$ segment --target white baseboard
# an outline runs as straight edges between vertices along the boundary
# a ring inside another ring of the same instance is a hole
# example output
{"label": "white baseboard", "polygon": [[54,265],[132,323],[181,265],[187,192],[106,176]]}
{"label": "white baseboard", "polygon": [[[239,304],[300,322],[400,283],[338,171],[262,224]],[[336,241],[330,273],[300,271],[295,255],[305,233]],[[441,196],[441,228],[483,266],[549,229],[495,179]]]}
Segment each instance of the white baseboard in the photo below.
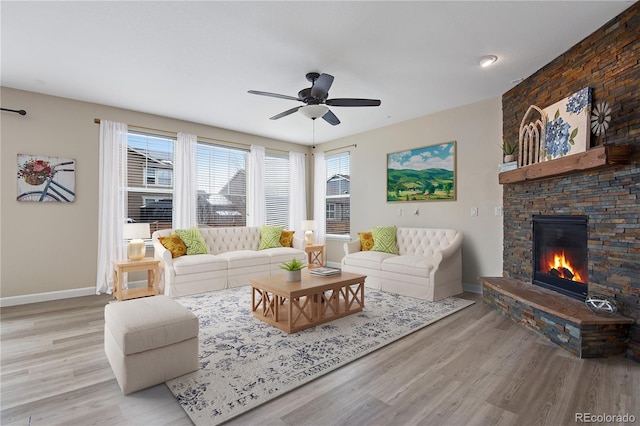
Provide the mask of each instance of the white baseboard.
{"label": "white baseboard", "polygon": [[87,287],[83,288],[33,294],[17,296],[4,297],[0,298],[0,307],[4,307],[34,303],[78,297],[92,295],[96,294],[96,287]]}

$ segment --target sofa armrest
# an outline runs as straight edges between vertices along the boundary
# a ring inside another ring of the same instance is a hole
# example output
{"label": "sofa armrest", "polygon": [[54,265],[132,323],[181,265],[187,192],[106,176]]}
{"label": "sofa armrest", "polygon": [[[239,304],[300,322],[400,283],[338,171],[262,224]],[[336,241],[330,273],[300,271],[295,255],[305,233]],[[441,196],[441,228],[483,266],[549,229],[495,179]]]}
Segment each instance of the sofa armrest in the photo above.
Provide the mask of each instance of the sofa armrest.
{"label": "sofa armrest", "polygon": [[304,251],[305,245],[306,245],[304,239],[297,237],[294,236],[292,242],[292,247],[296,249]]}
{"label": "sofa armrest", "polygon": [[356,239],[356,240],[351,241],[344,244],[344,249],[345,255],[356,252],[361,251],[361,244],[360,239]]}
{"label": "sofa armrest", "polygon": [[434,262],[436,266],[440,264],[444,260],[448,259],[460,250],[463,240],[463,232],[458,232],[456,236],[452,242],[449,246],[441,250],[437,250],[434,254]]}
{"label": "sofa armrest", "polygon": [[[172,284],[173,270],[172,253],[161,244],[158,239],[156,235],[152,236],[152,241],[154,249],[154,258],[159,259],[160,263],[161,270],[163,271],[162,275],[162,279],[159,280],[161,288],[161,294],[166,294],[167,284],[168,284]],[[166,281],[170,281],[169,283]]]}

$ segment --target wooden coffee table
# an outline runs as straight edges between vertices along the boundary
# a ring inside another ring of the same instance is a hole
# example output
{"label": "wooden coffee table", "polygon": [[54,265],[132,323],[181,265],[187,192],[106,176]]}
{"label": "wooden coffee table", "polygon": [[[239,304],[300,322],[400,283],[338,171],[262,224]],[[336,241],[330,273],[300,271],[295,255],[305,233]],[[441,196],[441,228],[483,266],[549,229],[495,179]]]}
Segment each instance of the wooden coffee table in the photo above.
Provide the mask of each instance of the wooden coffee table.
{"label": "wooden coffee table", "polygon": [[302,280],[298,282],[286,282],[284,274],[258,278],[250,280],[252,288],[252,312],[255,317],[276,327],[288,333],[292,333],[361,311],[364,307],[364,281],[367,276],[344,272],[338,275],[327,277],[313,276],[306,269],[302,274]]}

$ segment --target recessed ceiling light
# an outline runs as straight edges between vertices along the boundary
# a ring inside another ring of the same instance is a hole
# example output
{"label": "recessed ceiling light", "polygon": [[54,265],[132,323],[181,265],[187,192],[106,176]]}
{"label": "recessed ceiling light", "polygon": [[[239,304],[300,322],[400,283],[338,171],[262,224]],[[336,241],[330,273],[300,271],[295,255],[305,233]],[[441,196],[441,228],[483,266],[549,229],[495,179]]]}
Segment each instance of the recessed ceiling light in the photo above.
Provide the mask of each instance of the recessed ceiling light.
{"label": "recessed ceiling light", "polygon": [[497,61],[498,57],[494,55],[488,55],[481,58],[480,57],[479,65],[482,67],[487,67],[491,65]]}

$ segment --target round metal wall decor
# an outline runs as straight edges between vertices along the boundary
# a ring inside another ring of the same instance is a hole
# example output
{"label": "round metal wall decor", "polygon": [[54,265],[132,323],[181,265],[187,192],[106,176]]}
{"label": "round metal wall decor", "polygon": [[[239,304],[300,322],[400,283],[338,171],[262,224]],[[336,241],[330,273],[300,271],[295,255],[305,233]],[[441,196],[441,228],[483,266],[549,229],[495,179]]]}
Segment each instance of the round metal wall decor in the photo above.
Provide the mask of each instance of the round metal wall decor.
{"label": "round metal wall decor", "polygon": [[585,301],[585,303],[591,310],[597,314],[611,315],[617,312],[617,306],[614,300],[606,296],[600,295],[588,295]]}

